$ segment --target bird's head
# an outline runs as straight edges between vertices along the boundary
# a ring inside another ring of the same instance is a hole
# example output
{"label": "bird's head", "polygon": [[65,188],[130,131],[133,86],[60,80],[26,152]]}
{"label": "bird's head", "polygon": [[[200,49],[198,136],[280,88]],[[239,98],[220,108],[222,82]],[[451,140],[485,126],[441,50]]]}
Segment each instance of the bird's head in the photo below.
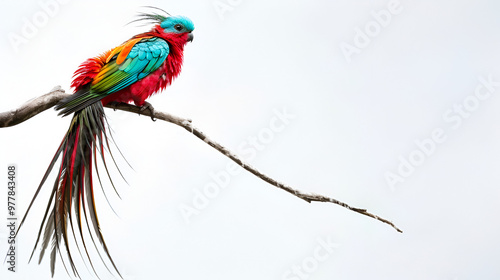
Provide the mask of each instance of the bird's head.
{"label": "bird's head", "polygon": [[192,32],[194,29],[194,24],[189,18],[181,16],[171,16],[166,18],[160,23],[161,28],[163,29],[165,33],[182,34],[184,33],[187,34],[187,41],[191,41],[193,40],[193,36]]}
{"label": "bird's head", "polygon": [[192,32],[194,29],[194,25],[192,21],[188,18],[183,16],[172,16],[166,12],[158,8],[154,7],[146,7],[162,11],[165,15],[160,14],[155,12],[149,13],[140,13],[135,21],[144,21],[156,24],[153,30],[162,33],[167,37],[172,38],[176,38],[176,41],[183,41],[184,44],[193,40],[193,36]]}

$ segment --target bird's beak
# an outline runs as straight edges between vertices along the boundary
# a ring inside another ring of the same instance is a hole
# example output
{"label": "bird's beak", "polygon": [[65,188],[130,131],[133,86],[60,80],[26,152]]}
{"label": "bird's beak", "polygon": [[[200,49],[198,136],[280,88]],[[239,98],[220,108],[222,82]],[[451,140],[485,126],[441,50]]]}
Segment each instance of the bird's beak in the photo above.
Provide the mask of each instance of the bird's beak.
{"label": "bird's beak", "polygon": [[187,34],[189,35],[188,36],[187,40],[188,42],[192,42],[194,38],[193,34],[191,32]]}

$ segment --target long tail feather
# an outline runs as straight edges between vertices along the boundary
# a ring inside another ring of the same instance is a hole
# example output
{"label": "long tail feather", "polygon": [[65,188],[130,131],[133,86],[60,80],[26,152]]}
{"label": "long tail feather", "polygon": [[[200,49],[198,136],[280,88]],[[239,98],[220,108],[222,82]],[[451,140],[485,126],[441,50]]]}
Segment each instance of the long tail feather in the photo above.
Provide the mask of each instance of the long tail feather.
{"label": "long tail feather", "polygon": [[[21,226],[35,200],[57,161],[61,156],[61,165],[58,171],[49,201],[39,230],[38,235],[30,260],[38,247],[40,249],[39,260],[40,264],[47,249],[51,244],[50,263],[52,276],[54,275],[57,255],[60,255],[61,261],[67,272],[72,271],[74,276],[80,278],[75,260],[70,248],[76,245],[80,256],[88,270],[87,262],[97,278],[97,273],[91,258],[84,235],[83,226],[85,224],[92,242],[100,258],[107,270],[112,274],[105,262],[111,263],[116,274],[121,276],[112,258],[101,231],[96,210],[92,177],[93,163],[97,172],[97,158],[101,158],[104,167],[112,185],[114,186],[107,168],[104,153],[104,145],[110,154],[108,138],[105,128],[106,120],[101,102],[96,102],[74,113],[70,127],[49,166],[22,220]],[[72,238],[68,238],[68,227],[71,232]],[[101,255],[100,250],[104,252],[105,258]],[[96,244],[97,239],[100,246]],[[82,247],[85,254],[82,254]]]}

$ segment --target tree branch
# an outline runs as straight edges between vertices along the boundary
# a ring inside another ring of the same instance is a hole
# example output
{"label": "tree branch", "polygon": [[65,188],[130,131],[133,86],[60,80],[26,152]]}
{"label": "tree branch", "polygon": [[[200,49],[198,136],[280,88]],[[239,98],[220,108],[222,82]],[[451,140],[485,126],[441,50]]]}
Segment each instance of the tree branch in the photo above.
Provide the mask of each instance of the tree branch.
{"label": "tree branch", "polygon": [[[364,209],[352,207],[347,204],[332,198],[317,194],[301,192],[293,188],[274,179],[259,171],[254,167],[246,163],[236,155],[226,148],[218,143],[212,140],[205,134],[194,126],[191,120],[182,118],[166,113],[157,111],[152,115],[149,110],[141,111],[139,107],[130,104],[120,103],[120,104],[105,106],[107,107],[119,110],[140,114],[158,119],[175,124],[182,127],[203,141],[235,162],[246,170],[268,183],[276,187],[288,192],[301,199],[307,202],[327,202],[339,205],[353,211],[380,221],[389,225],[399,232],[403,232],[391,222],[385,219],[371,213]],[[16,125],[56,105],[59,101],[68,96],[60,86],[57,86],[48,93],[27,102],[17,109],[2,113],[0,113],[0,127],[7,127]]]}

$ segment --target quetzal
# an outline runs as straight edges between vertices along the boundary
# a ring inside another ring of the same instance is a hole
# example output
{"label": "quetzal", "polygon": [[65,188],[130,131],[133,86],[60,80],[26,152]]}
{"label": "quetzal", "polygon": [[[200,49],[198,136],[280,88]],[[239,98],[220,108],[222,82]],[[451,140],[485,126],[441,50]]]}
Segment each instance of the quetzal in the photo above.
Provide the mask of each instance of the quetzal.
{"label": "quetzal", "polygon": [[[112,102],[132,102],[143,109],[149,108],[153,112],[152,106],[145,101],[151,95],[163,90],[179,75],[183,61],[184,46],[193,39],[194,26],[191,20],[182,16],[161,15],[156,13],[144,13],[139,15],[139,19],[151,22],[155,25],[150,31],[134,36],[119,46],[82,63],[74,74],[72,84],[74,94],[58,103],[55,109],[60,110],[59,114],[65,116],[73,114],[69,128],[47,169],[20,225],[22,225],[32,205],[60,156],[61,161],[39,232],[30,260],[35,252],[36,247],[40,247],[39,264],[48,248],[50,250],[51,272],[54,276],[55,262],[58,254],[67,271],[69,266],[75,276],[80,277],[73,259],[77,254],[95,271],[89,252],[89,240],[91,240],[101,260],[107,268],[106,262],[112,265],[115,271],[119,274],[118,270],[111,257],[101,232],[96,212],[93,190],[94,177],[92,173],[92,164],[97,169],[97,158],[101,159],[107,169],[103,151],[109,148],[107,124],[103,106]],[[70,252],[70,243],[79,248],[79,254]],[[100,250],[95,243],[100,243]]]}

